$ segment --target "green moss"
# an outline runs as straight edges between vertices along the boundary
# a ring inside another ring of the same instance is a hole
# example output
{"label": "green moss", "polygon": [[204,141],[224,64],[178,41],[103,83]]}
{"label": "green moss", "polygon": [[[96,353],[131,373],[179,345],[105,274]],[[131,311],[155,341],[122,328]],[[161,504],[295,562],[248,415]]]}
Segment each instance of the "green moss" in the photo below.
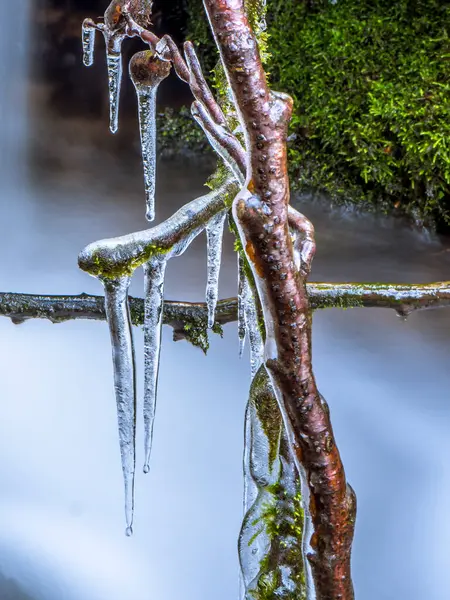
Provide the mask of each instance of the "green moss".
{"label": "green moss", "polygon": [[[450,3],[437,0],[340,0],[335,3],[324,0],[293,2],[289,0],[269,0],[267,14],[269,28],[261,43],[266,44],[268,39],[272,56],[268,65],[272,87],[293,95],[295,108],[290,130],[289,161],[292,188],[303,191],[320,190],[336,202],[356,204],[366,209],[409,215],[414,221],[449,229],[450,223],[450,50]],[[200,26],[203,56],[214,65],[217,55],[199,0],[188,0],[189,28],[193,41]],[[252,10],[258,7],[260,0],[248,0],[250,18],[255,26]],[[224,87],[223,77],[216,75],[216,86],[219,91]]]}
{"label": "green moss", "polygon": [[206,354],[209,348],[209,344],[208,331],[206,321],[196,320],[191,321],[191,322],[184,324],[184,328],[185,336],[186,340],[190,342],[194,346],[199,348]]}
{"label": "green moss", "polygon": [[[266,531],[271,543],[269,552],[265,555],[260,564],[260,574],[256,586],[251,592],[254,600],[273,600],[278,597],[287,600],[306,600],[306,585],[302,546],[302,540],[304,524],[304,515],[299,481],[295,492],[292,496],[283,485],[280,479],[277,483],[267,489],[273,497],[264,506],[259,519],[255,521],[254,525],[260,523],[265,526],[259,529],[257,533]],[[283,584],[282,572],[281,568],[288,568],[295,589],[287,589]],[[257,535],[252,538],[252,544],[256,539]]]}
{"label": "green moss", "polygon": [[126,276],[131,276],[137,268],[150,260],[154,256],[163,255],[169,253],[172,249],[158,246],[154,244],[148,244],[140,254],[136,257],[131,258],[130,260],[119,263],[112,263],[110,259],[102,255],[101,251],[97,251],[92,254],[87,269],[84,265],[80,265],[93,276],[102,277],[108,279],[117,279]]}
{"label": "green moss", "polygon": [[269,377],[265,369],[261,369],[254,378],[252,384],[250,391],[250,401],[254,404],[259,422],[267,438],[269,446],[269,466],[271,470],[278,456],[280,444],[280,438],[282,430],[282,419],[280,410],[278,404],[270,386]]}
{"label": "green moss", "polygon": [[188,152],[206,154],[213,157],[213,153],[203,132],[193,118],[188,107],[182,107],[177,110],[171,108],[167,108],[161,113],[157,114],[158,142],[158,151],[167,156],[182,154]]}
{"label": "green moss", "polygon": [[349,295],[351,294],[347,294],[342,296],[338,295],[333,297],[324,297],[314,302],[313,309],[323,309],[332,307],[339,308],[346,310],[352,308],[356,308],[363,307],[364,305],[360,297]]}
{"label": "green moss", "polygon": [[211,330],[212,330],[212,332],[218,335],[223,338],[224,332],[223,333],[223,328],[220,323],[216,322],[215,322]]}
{"label": "green moss", "polygon": [[273,56],[270,66],[275,86],[294,95],[295,107],[290,133],[296,136],[289,150],[292,183],[301,189],[319,189],[338,201],[352,202],[368,208],[374,206],[385,211],[404,212],[417,221],[450,223],[450,148],[447,142],[450,136],[450,92],[449,69],[450,47],[450,4],[439,0],[340,0],[334,4],[324,0],[311,3],[272,0],[270,8],[270,39]]}

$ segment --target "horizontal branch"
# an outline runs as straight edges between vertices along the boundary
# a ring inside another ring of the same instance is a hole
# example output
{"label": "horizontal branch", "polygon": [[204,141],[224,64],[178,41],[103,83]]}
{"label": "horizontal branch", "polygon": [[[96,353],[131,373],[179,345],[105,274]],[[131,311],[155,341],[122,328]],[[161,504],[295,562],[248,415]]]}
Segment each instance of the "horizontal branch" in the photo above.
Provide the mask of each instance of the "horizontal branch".
{"label": "horizontal branch", "polygon": [[220,187],[186,204],[167,220],[149,229],[115,238],[101,240],[90,244],[79,254],[78,263],[81,269],[93,276],[111,279],[126,275],[130,275],[139,267],[150,260],[154,255],[164,256],[168,259],[172,257],[181,255],[195,237],[205,228],[208,221],[218,213],[226,208],[225,201],[230,193],[232,196],[236,186],[232,180],[228,180]]}
{"label": "horizontal branch", "polygon": [[[368,283],[308,283],[307,287],[311,308],[316,309],[331,308],[376,307],[395,309],[400,315],[405,316],[413,311],[450,306],[450,282],[438,282],[429,284],[390,284]],[[44,318],[56,323],[76,319],[106,320],[104,297],[84,294],[74,296],[54,295],[37,295],[14,293],[0,293],[0,316],[10,317],[14,323],[18,324],[32,318]],[[164,304],[164,324],[169,325],[174,329],[174,335],[177,340],[186,337],[185,324],[207,325],[207,308],[205,303],[176,302],[167,300]],[[216,313],[216,323],[222,325],[237,320],[237,301],[235,297],[218,301]],[[130,306],[133,325],[142,325],[144,318],[144,299],[130,297]]]}

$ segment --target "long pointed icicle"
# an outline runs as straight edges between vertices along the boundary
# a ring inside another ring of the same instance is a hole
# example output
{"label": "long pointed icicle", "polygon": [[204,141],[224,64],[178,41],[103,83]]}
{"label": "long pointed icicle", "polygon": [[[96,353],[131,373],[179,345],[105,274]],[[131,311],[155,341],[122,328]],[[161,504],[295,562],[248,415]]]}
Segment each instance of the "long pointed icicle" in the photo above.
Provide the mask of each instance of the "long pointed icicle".
{"label": "long pointed icicle", "polygon": [[114,380],[118,419],[119,437],[125,492],[126,535],[130,536],[132,531],[134,508],[134,484],[135,472],[136,400],[135,361],[131,322],[128,301],[129,277],[121,277],[114,280],[104,279],[103,283],[105,290],[105,308],[110,331],[114,374]]}
{"label": "long pointed icicle", "polygon": [[145,452],[144,473],[148,473],[153,436],[153,429],[156,405],[157,386],[160,354],[162,321],[163,313],[164,279],[167,261],[156,257],[144,265],[145,291],[144,343],[145,378],[144,385],[144,419],[145,441]]}
{"label": "long pointed icicle", "polygon": [[237,253],[238,259],[238,325],[239,347],[239,356],[242,357],[245,345],[246,332],[245,311],[245,302],[246,296],[249,292],[249,288],[247,279],[245,275],[244,264],[244,260],[239,252]]}
{"label": "long pointed icicle", "polygon": [[155,216],[155,194],[156,172],[156,98],[158,86],[169,75],[171,67],[169,62],[160,60],[151,50],[137,52],[130,61],[129,72],[137,93],[139,121],[146,200],[146,219],[153,222]]}
{"label": "long pointed icicle", "polygon": [[146,217],[148,221],[153,221],[155,217],[156,157],[156,97],[157,87],[137,91],[138,103],[138,109],[141,141],[146,201]]}
{"label": "long pointed icicle", "polygon": [[109,50],[107,42],[107,59],[108,81],[110,112],[110,129],[112,133],[116,133],[118,131],[119,121],[119,110],[120,96],[122,77],[122,60],[121,51],[117,52]]}
{"label": "long pointed icicle", "polygon": [[212,329],[215,319],[215,312],[218,300],[219,278],[221,261],[224,224],[227,212],[225,211],[215,216],[206,226],[207,242],[207,276],[206,301],[208,312],[208,327]]}
{"label": "long pointed icicle", "polygon": [[94,61],[95,39],[95,29],[90,23],[89,25],[89,20],[86,19],[83,23],[82,28],[82,39],[83,57],[83,61],[84,65],[88,67],[93,65]]}

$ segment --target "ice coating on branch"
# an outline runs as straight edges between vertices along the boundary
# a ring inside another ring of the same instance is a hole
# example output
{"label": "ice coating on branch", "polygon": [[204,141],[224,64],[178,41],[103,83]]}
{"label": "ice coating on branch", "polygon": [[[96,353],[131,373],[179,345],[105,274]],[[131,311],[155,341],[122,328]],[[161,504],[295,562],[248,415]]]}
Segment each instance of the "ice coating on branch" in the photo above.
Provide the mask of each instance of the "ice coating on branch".
{"label": "ice coating on branch", "polygon": [[215,312],[218,300],[219,278],[221,261],[223,233],[225,219],[227,213],[224,211],[214,217],[206,226],[207,242],[207,276],[206,301],[208,312],[208,327],[212,329],[215,319]]}
{"label": "ice coating on branch", "polygon": [[253,380],[246,415],[246,439],[244,457],[244,471],[246,495],[244,499],[246,510],[239,538],[239,554],[241,569],[242,599],[253,600],[260,598],[272,598],[306,600],[306,588],[302,542],[302,534],[304,521],[299,477],[290,450],[277,402],[267,372],[262,367]]}
{"label": "ice coating on branch", "polygon": [[119,119],[119,107],[122,76],[122,60],[121,53],[112,52],[107,48],[107,59],[108,81],[110,112],[110,129],[112,133],[116,133],[118,129]]}
{"label": "ice coating on branch", "polygon": [[255,597],[252,592],[255,592],[262,565],[270,550],[271,541],[264,515],[275,502],[270,487],[277,482],[280,469],[278,452],[281,427],[281,417],[270,391],[267,374],[263,369],[254,378],[246,411],[244,455],[244,518],[239,538],[239,555],[241,570],[241,578],[243,587],[242,596],[247,600]]}
{"label": "ice coating on branch", "polygon": [[95,28],[90,24],[88,20],[84,20],[82,27],[82,38],[83,60],[84,65],[88,67],[93,65],[94,61],[95,39]]}
{"label": "ice coating on branch", "polygon": [[132,532],[134,506],[135,449],[136,423],[136,399],[135,362],[131,323],[128,300],[128,290],[131,278],[125,276],[115,279],[104,279],[103,283],[105,291],[105,307],[111,338],[115,394],[116,398],[120,447],[125,493],[126,534],[131,536]]}
{"label": "ice coating on branch", "polygon": [[146,200],[146,219],[153,222],[155,216],[155,194],[156,172],[156,98],[158,86],[170,73],[170,63],[161,60],[151,51],[143,51],[135,54],[130,61],[129,72],[137,93],[139,122]]}
{"label": "ice coating on branch", "polygon": [[139,122],[141,142],[143,168],[144,172],[144,181],[146,200],[146,217],[148,221],[153,221],[155,217],[155,196],[156,154],[156,88],[137,90]]}
{"label": "ice coating on branch", "polygon": [[238,303],[238,325],[239,347],[239,356],[242,357],[243,352],[245,345],[246,332],[245,311],[245,300],[246,296],[249,292],[248,282],[245,275],[244,264],[244,260],[239,252],[237,253],[238,259],[238,297],[237,295]]}
{"label": "ice coating on branch", "polygon": [[156,256],[144,266],[145,296],[144,339],[144,362],[145,366],[144,381],[144,410],[145,453],[144,472],[148,474],[153,435],[153,429],[156,405],[157,388],[161,341],[161,334],[163,314],[164,279],[167,261]]}

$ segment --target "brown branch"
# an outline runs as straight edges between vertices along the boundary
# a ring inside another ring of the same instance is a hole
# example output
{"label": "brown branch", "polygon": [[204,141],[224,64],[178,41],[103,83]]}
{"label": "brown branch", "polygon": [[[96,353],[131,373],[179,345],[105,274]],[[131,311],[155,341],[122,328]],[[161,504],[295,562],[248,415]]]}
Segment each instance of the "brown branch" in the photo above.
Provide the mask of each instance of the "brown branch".
{"label": "brown branch", "polygon": [[187,65],[189,69],[190,75],[189,83],[192,91],[195,98],[203,104],[208,111],[214,121],[219,125],[225,128],[227,127],[227,122],[224,114],[221,108],[215,99],[205,79],[193,44],[188,40],[184,45],[184,49]]}
{"label": "brown branch", "polygon": [[287,128],[292,112],[292,100],[288,96],[271,92],[268,87],[255,36],[247,20],[243,0],[203,0],[238,109],[242,128],[245,133],[248,156],[247,181],[233,203],[233,214],[242,244],[252,269],[262,306],[266,331],[265,364],[271,378],[289,435],[299,471],[305,474],[304,491],[309,493],[309,513],[313,526],[313,536],[305,541],[309,548],[307,555],[311,569],[317,600],[352,600],[354,595],[350,572],[350,558],[356,510],[356,499],[353,491],[347,484],[342,463],[333,434],[328,407],[317,389],[311,363],[311,326],[305,273],[299,274],[295,267],[295,257],[288,224],[289,186],[287,171]]}

